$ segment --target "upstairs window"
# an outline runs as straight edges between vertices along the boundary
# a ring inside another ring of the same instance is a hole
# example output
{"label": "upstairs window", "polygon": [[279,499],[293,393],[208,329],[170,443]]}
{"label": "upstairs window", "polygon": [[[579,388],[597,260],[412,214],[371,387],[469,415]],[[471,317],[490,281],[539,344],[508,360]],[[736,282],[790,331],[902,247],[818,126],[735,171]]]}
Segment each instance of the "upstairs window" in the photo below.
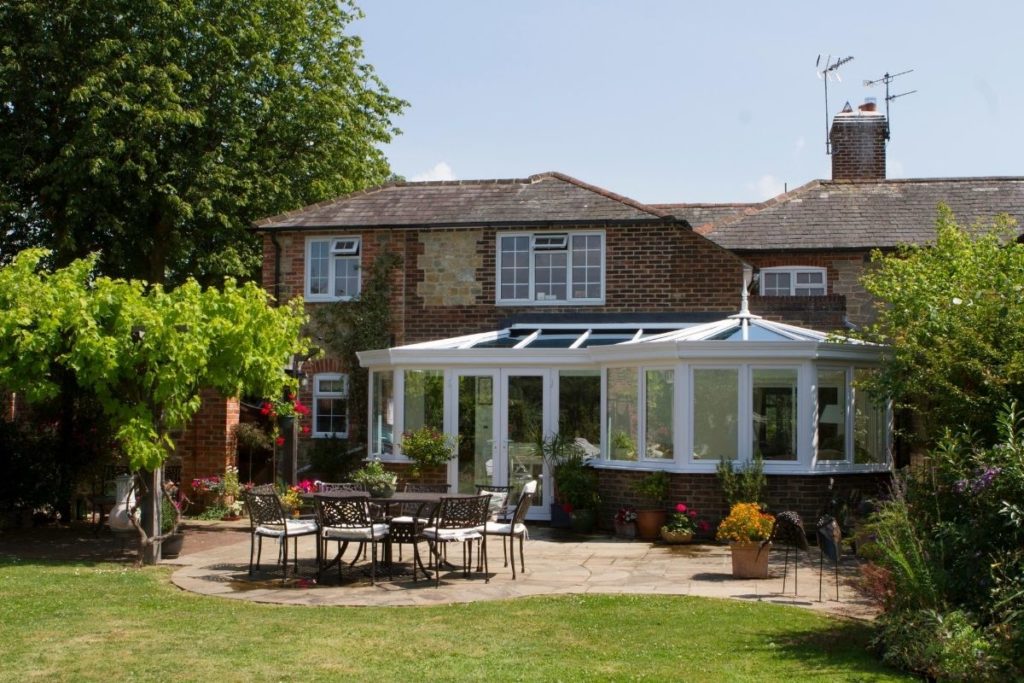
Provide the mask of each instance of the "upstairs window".
{"label": "upstairs window", "polygon": [[498,237],[498,302],[509,303],[567,302],[600,303],[604,295],[603,268],[604,258],[603,233],[537,233],[504,235]]}
{"label": "upstairs window", "polygon": [[335,373],[314,374],[313,415],[313,437],[347,437],[348,427],[348,411],[347,407],[348,391],[348,381],[347,375]]}
{"label": "upstairs window", "polygon": [[826,272],[825,268],[807,267],[774,267],[762,269],[760,273],[760,293],[764,296],[822,296],[827,294]]}
{"label": "upstairs window", "polygon": [[361,284],[361,274],[360,261],[361,241],[360,237],[309,238],[306,247],[306,258],[305,299],[312,301],[350,300],[360,294]]}

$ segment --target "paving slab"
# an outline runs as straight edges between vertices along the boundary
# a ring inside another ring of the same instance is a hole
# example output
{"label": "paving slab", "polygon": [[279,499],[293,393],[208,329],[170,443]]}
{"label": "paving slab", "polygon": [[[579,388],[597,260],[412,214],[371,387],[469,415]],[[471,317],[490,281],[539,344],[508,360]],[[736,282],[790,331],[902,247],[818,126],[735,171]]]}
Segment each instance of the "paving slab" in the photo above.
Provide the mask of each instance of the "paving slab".
{"label": "paving slab", "polygon": [[[204,543],[201,549],[166,563],[178,565],[172,576],[173,583],[184,590],[217,597],[265,603],[320,606],[416,606],[510,599],[529,596],[574,594],[643,594],[686,595],[783,604],[860,619],[872,619],[876,609],[853,587],[857,569],[857,558],[845,557],[840,565],[839,598],[837,602],[834,567],[827,565],[821,575],[821,601],[817,550],[799,556],[797,587],[794,583],[792,556],[785,570],[786,590],[783,594],[783,552],[771,551],[768,580],[733,579],[728,546],[713,544],[674,546],[596,536],[580,537],[540,526],[532,529],[525,549],[526,569],[513,581],[510,568],[504,566],[500,548],[495,543],[489,551],[489,574],[473,573],[467,578],[459,571],[442,572],[439,588],[420,574],[416,582],[408,572],[412,554],[405,551],[405,561],[395,565],[404,572],[389,578],[385,569],[378,568],[377,583],[370,585],[368,562],[360,560],[353,567],[354,549],[348,549],[340,583],[336,567],[328,570],[316,581],[315,542],[310,536],[299,539],[299,570],[290,567],[288,581],[283,583],[280,567],[273,564],[273,543],[265,543],[262,568],[248,576],[249,538],[237,533],[225,536],[225,544]],[[426,545],[419,550],[426,557]]]}

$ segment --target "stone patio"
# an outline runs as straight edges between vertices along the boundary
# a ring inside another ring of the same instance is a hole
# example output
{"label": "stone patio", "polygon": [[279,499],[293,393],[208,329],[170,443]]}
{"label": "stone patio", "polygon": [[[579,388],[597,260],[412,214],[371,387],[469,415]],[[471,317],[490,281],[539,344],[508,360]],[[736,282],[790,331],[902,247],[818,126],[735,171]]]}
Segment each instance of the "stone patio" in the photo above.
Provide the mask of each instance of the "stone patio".
{"label": "stone patio", "polygon": [[[783,595],[783,550],[775,549],[770,554],[770,578],[763,580],[732,579],[728,546],[701,544],[674,546],[622,540],[602,535],[581,536],[531,525],[531,537],[525,545],[526,571],[513,580],[510,568],[504,567],[501,543],[492,539],[489,550],[490,582],[475,573],[468,580],[459,572],[443,572],[439,588],[421,575],[416,583],[408,574],[390,579],[379,571],[377,584],[372,586],[363,568],[370,565],[361,561],[354,567],[346,566],[340,585],[336,568],[325,573],[322,584],[315,581],[315,543],[310,536],[299,539],[299,576],[282,585],[280,569],[273,566],[276,552],[273,542],[265,542],[261,570],[248,577],[249,539],[236,533],[225,534],[223,545],[203,544],[207,547],[165,563],[180,565],[171,578],[179,588],[200,594],[258,602],[297,605],[412,606],[509,599],[527,596],[586,593],[686,595],[777,603],[862,619],[872,619],[876,611],[851,585],[857,574],[857,560],[847,556],[840,565],[840,601],[836,601],[834,572],[826,561],[823,583],[823,601],[819,602],[818,550],[814,549],[799,558],[798,593],[794,594],[792,552]],[[408,569],[412,549],[405,546],[403,568]],[[354,550],[348,549],[346,560],[354,558]],[[457,546],[451,552],[462,556]]]}

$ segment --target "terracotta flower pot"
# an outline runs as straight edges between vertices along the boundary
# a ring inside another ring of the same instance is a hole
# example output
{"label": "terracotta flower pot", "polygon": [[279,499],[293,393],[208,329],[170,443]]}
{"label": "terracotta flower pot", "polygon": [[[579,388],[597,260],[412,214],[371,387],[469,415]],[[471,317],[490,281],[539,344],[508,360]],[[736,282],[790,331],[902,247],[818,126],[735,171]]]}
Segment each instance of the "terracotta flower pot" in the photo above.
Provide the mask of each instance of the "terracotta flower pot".
{"label": "terracotta flower pot", "polygon": [[658,538],[660,533],[660,529],[665,523],[667,515],[666,510],[638,510],[636,523],[639,538],[650,541]]}
{"label": "terracotta flower pot", "polygon": [[771,543],[753,542],[730,542],[732,561],[732,573],[734,578],[743,578],[764,579],[768,578],[768,559]]}

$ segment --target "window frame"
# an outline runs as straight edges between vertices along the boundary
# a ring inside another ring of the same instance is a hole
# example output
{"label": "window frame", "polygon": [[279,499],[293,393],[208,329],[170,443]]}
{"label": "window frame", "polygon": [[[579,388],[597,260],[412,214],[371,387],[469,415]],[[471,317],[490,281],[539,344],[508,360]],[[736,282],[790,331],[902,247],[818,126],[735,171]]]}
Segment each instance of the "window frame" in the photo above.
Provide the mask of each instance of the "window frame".
{"label": "window frame", "polygon": [[[358,235],[330,235],[328,236],[308,236],[305,243],[304,258],[303,287],[305,300],[313,302],[342,301],[349,301],[358,296],[362,290],[362,237]],[[327,279],[329,293],[312,293],[311,265],[313,244],[326,243],[328,248]],[[334,293],[336,274],[336,263],[339,258],[355,262],[357,274],[357,290],[354,294],[346,296],[339,296]],[[342,249],[338,249],[338,243],[348,244]]]}
{"label": "window frame", "polygon": [[[759,272],[759,291],[762,296],[796,297],[803,296],[825,296],[829,293],[827,268],[815,266],[779,266],[761,268]],[[790,275],[789,294],[765,293],[765,286],[764,282],[766,274],[786,273]],[[796,294],[798,286],[797,279],[798,274],[805,274],[807,273],[820,275],[822,280],[821,286],[823,290],[821,294]]]}
{"label": "window frame", "polygon": [[[495,303],[500,306],[524,306],[600,305],[605,303],[607,278],[607,240],[604,230],[587,230],[583,231],[537,232],[500,232],[495,235]],[[573,285],[573,248],[572,244],[575,237],[598,237],[600,241],[600,293],[598,297],[572,297]],[[502,298],[502,247],[503,239],[527,238],[528,242],[528,263],[527,298]],[[536,255],[557,253],[566,252],[566,299],[537,299],[537,275]],[[565,236],[565,248],[558,248],[556,244],[557,238]],[[540,237],[540,246],[536,243]]]}
{"label": "window frame", "polygon": [[[349,379],[347,374],[334,372],[318,373],[312,376],[312,411],[311,418],[312,422],[310,434],[312,438],[347,438],[350,426],[350,413],[348,404],[349,394]],[[326,432],[318,430],[319,399],[341,400],[345,407],[344,431]],[[340,392],[329,391],[325,392],[320,390],[320,384],[322,380],[333,381],[341,381],[343,386]]]}

